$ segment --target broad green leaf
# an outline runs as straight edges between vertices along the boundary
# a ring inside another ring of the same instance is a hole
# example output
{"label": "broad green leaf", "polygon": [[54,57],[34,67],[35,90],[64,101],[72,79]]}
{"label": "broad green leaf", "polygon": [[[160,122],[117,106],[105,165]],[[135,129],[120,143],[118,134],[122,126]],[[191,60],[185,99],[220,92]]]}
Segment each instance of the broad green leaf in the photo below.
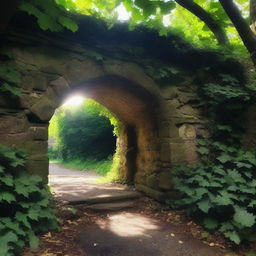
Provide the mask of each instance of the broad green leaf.
{"label": "broad green leaf", "polygon": [[17,236],[13,231],[8,231],[10,232],[6,233],[5,234],[0,236],[0,255],[4,255],[2,256],[8,255],[9,250],[11,247],[10,248],[9,243],[14,243],[18,241],[18,237]]}
{"label": "broad green leaf", "polygon": [[78,26],[77,23],[74,22],[74,21],[67,17],[63,16],[59,16],[58,19],[59,23],[73,32],[77,31],[78,30]]}
{"label": "broad green leaf", "polygon": [[206,147],[199,147],[197,150],[200,154],[205,155],[205,154],[209,154],[209,149]]}
{"label": "broad green leaf", "polygon": [[1,182],[8,186],[12,186],[13,184],[13,178],[10,174],[6,174],[5,176],[0,178],[0,184]]}
{"label": "broad green leaf", "polygon": [[16,200],[15,196],[11,193],[7,192],[0,192],[0,201],[2,200],[7,202],[10,203],[16,201]]}
{"label": "broad green leaf", "polygon": [[29,192],[30,192],[28,188],[28,187],[23,184],[19,182],[16,182],[15,185],[15,191],[20,195],[22,195],[27,198],[29,197]]}
{"label": "broad green leaf", "polygon": [[27,215],[21,212],[17,212],[15,216],[17,220],[23,223],[26,227],[30,229],[31,227],[31,226],[27,219]]}
{"label": "broad green leaf", "polygon": [[205,218],[203,221],[204,226],[208,229],[216,229],[218,227],[219,223],[217,220],[210,218]]}
{"label": "broad green leaf", "polygon": [[235,213],[233,217],[234,221],[238,223],[239,224],[243,225],[245,227],[250,227],[254,225],[255,223],[255,216],[247,211],[246,209],[238,207],[235,207]]}
{"label": "broad green leaf", "polygon": [[227,231],[229,232],[225,232],[224,235],[229,239],[236,244],[240,244],[241,240],[237,232],[235,231]]}
{"label": "broad green leaf", "polygon": [[35,233],[31,231],[28,233],[29,237],[29,244],[31,248],[36,249],[38,248],[39,243],[39,239],[35,234]]}
{"label": "broad green leaf", "polygon": [[208,213],[209,210],[211,206],[209,200],[203,200],[197,203],[200,210],[201,210],[206,213]]}
{"label": "broad green leaf", "polygon": [[232,159],[230,156],[226,154],[222,154],[221,156],[217,157],[217,158],[220,162],[224,164],[225,163],[226,163]]}

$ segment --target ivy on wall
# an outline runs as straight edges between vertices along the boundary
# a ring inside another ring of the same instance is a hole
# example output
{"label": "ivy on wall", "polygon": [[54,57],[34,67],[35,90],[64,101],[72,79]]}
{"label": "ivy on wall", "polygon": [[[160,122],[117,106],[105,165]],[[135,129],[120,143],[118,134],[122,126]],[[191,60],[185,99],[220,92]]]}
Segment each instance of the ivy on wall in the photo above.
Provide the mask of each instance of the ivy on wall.
{"label": "ivy on wall", "polygon": [[42,232],[46,232],[50,230],[54,230],[58,228],[58,222],[51,207],[51,196],[47,187],[43,184],[42,180],[39,176],[27,174],[24,166],[25,162],[25,155],[22,151],[0,145],[0,206],[1,210],[0,215],[0,255],[10,256],[17,255],[25,245],[35,248],[38,246],[38,239],[37,235]]}
{"label": "ivy on wall", "polygon": [[174,182],[177,189],[182,193],[182,199],[176,202],[168,201],[171,206],[177,208],[185,209],[188,215],[192,216],[209,230],[218,230],[222,232],[225,237],[236,244],[246,240],[255,240],[256,222],[256,151],[252,149],[250,151],[244,149],[241,140],[245,127],[243,127],[242,114],[246,108],[255,101],[256,84],[252,79],[250,84],[241,84],[238,79],[227,74],[219,74],[216,82],[202,84],[198,90],[205,107],[205,113],[208,117],[209,123],[208,129],[209,133],[209,139],[198,139],[198,152],[201,157],[200,163],[192,166],[177,166],[174,176]]}
{"label": "ivy on wall", "polygon": [[13,65],[8,64],[8,61],[12,60],[14,58],[9,53],[2,50],[0,50],[0,64],[1,62],[0,69],[0,91],[9,93],[10,95],[18,97],[21,95],[21,89],[19,88],[19,84],[21,81],[21,75],[16,69]]}

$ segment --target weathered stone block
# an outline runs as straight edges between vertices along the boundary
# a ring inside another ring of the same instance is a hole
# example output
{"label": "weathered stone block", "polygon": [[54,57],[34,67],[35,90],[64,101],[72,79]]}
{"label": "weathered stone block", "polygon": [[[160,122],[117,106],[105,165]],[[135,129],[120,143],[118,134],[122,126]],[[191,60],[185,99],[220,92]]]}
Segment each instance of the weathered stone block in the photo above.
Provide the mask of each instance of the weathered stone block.
{"label": "weathered stone block", "polygon": [[193,107],[189,105],[185,105],[181,107],[178,111],[180,114],[194,117],[198,117],[196,118],[200,117],[200,113],[198,109],[192,108]]}
{"label": "weathered stone block", "polygon": [[153,175],[149,175],[146,179],[146,185],[151,188],[157,189],[158,185],[158,179],[156,174],[151,174]]}
{"label": "weathered stone block", "polygon": [[155,190],[144,185],[138,184],[136,184],[136,187],[138,190],[143,192],[150,197],[151,197],[156,200],[161,202],[165,202],[165,201],[167,198],[165,193]]}
{"label": "weathered stone block", "polygon": [[28,160],[31,161],[44,161],[44,162],[49,160],[48,155],[46,154],[31,154],[28,156]]}
{"label": "weathered stone block", "polygon": [[187,158],[184,143],[170,143],[170,152],[171,163],[183,163],[187,161]]}
{"label": "weathered stone block", "polygon": [[10,146],[13,146],[19,148],[24,148],[24,145],[28,139],[28,133],[24,132],[26,133],[8,134],[0,134],[0,143],[3,144]]}
{"label": "weathered stone block", "polygon": [[47,97],[43,97],[35,104],[30,108],[30,111],[40,119],[40,120],[45,121],[49,121],[53,115],[55,110],[55,107],[52,101]]}
{"label": "weathered stone block", "polygon": [[60,97],[64,95],[68,92],[70,88],[68,83],[66,79],[63,77],[59,77],[59,78],[50,82],[50,87],[51,85],[56,94]]}
{"label": "weathered stone block", "polygon": [[159,137],[168,137],[170,136],[169,129],[169,124],[170,126],[169,122],[165,121],[164,121],[162,122],[161,123],[159,129]]}
{"label": "weathered stone block", "polygon": [[28,126],[28,122],[26,116],[22,114],[21,115],[17,115],[11,116],[13,115],[7,115],[9,113],[5,113],[7,114],[2,116],[0,116],[0,134],[8,134],[23,133],[27,131]]}
{"label": "weathered stone block", "polygon": [[196,137],[196,130],[194,126],[189,124],[185,124],[180,127],[179,128],[179,136],[184,139],[195,139]]}
{"label": "weathered stone block", "polygon": [[160,161],[169,162],[171,158],[170,146],[169,143],[163,143],[161,144],[160,153]]}
{"label": "weathered stone block", "polygon": [[28,154],[28,155],[37,154],[47,154],[48,150],[48,142],[46,141],[27,141],[24,146],[24,148]]}
{"label": "weathered stone block", "polygon": [[41,127],[33,126],[35,127],[30,127],[29,130],[29,134],[31,139],[34,140],[40,140],[47,141],[48,139],[48,127]]}
{"label": "weathered stone block", "polygon": [[47,160],[39,161],[31,160],[27,160],[25,167],[28,173],[31,174],[38,175],[42,178],[45,183],[48,183],[49,165],[49,161]]}
{"label": "weathered stone block", "polygon": [[32,75],[28,75],[23,77],[22,79],[21,86],[25,91],[30,91],[30,93],[33,89],[41,91],[45,91],[47,87],[47,78],[41,73],[32,73]]}
{"label": "weathered stone block", "polygon": [[170,171],[166,171],[161,173],[158,175],[159,182],[158,184],[159,188],[163,189],[164,190],[169,190],[173,188],[172,180],[172,176]]}

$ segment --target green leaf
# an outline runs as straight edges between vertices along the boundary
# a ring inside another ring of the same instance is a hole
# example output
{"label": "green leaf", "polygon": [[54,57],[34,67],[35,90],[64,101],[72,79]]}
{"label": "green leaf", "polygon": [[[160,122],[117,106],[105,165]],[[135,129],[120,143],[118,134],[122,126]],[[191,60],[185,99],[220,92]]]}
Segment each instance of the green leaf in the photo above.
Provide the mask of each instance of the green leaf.
{"label": "green leaf", "polygon": [[245,227],[252,227],[255,223],[255,216],[247,211],[246,209],[238,207],[235,207],[235,213],[233,217],[234,221],[241,225]]}
{"label": "green leaf", "polygon": [[16,199],[14,195],[12,193],[8,192],[0,192],[0,200],[7,201],[9,203],[16,201]]}
{"label": "green leaf", "polygon": [[29,189],[23,184],[19,182],[15,182],[15,191],[20,195],[22,195],[27,198],[29,197]]}
{"label": "green leaf", "polygon": [[29,209],[28,216],[30,219],[34,220],[38,220],[38,219],[40,215],[40,210],[36,207]]}
{"label": "green leaf", "polygon": [[237,232],[235,231],[230,231],[226,232],[223,234],[233,242],[236,244],[240,244],[241,240]]}
{"label": "green leaf", "polygon": [[205,218],[203,221],[204,226],[208,229],[215,229],[219,226],[219,222],[217,220],[210,218]]}
{"label": "green leaf", "polygon": [[64,16],[59,16],[58,19],[59,23],[73,32],[74,32],[78,30],[78,26],[76,22],[75,22],[69,18]]}
{"label": "green leaf", "polygon": [[227,196],[224,196],[218,195],[214,201],[217,205],[222,205],[224,206],[233,204],[233,203],[228,196],[228,192],[226,195]]}
{"label": "green leaf", "polygon": [[197,204],[200,210],[201,210],[206,213],[208,213],[209,210],[211,206],[210,207],[210,203],[209,200],[203,200],[197,203]]}
{"label": "green leaf", "polygon": [[229,155],[225,154],[223,154],[220,156],[216,158],[222,163],[226,163],[232,159]]}
{"label": "green leaf", "polygon": [[198,152],[203,155],[209,154],[209,149],[206,147],[201,147],[197,149]]}
{"label": "green leaf", "polygon": [[27,219],[27,215],[21,212],[17,212],[15,216],[16,216],[16,219],[22,223],[28,228],[29,228],[30,230],[31,226],[28,221]]}
{"label": "green leaf", "polygon": [[197,197],[198,200],[201,199],[203,195],[208,193],[208,190],[204,188],[197,188],[196,190],[195,188],[195,193]]}
{"label": "green leaf", "polygon": [[13,231],[10,231],[5,234],[0,236],[0,255],[7,256],[5,255],[9,255],[9,250],[12,248],[9,245],[9,243],[14,243],[18,241],[18,237],[17,236]]}
{"label": "green leaf", "polygon": [[165,2],[160,1],[158,2],[162,15],[165,15],[170,14],[171,10],[172,10],[176,7],[176,3],[173,1],[171,1]]}
{"label": "green leaf", "polygon": [[3,223],[5,227],[6,227],[13,230],[13,231],[19,235],[25,236],[26,234],[20,227],[18,222],[14,220],[12,220],[9,218],[1,218],[1,223]]}
{"label": "green leaf", "polygon": [[1,182],[8,186],[12,186],[13,184],[13,177],[11,175],[7,174],[5,176],[0,178],[0,182]]}
{"label": "green leaf", "polygon": [[21,89],[16,87],[12,86],[9,84],[5,82],[0,86],[2,87],[0,87],[2,91],[5,91],[10,93],[15,96],[19,96],[17,97],[21,96]]}
{"label": "green leaf", "polygon": [[28,233],[29,237],[29,244],[31,248],[36,249],[38,248],[39,243],[39,239],[35,234],[35,233],[31,231]]}

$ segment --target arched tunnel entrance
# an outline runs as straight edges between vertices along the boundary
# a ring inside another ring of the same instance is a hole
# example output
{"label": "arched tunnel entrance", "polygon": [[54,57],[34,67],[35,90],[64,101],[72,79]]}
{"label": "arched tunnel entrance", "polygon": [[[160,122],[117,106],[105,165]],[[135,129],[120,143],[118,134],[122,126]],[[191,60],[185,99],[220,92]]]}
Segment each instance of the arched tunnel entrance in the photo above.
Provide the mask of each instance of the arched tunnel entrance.
{"label": "arched tunnel entrance", "polygon": [[156,163],[159,158],[157,140],[157,129],[154,109],[156,106],[157,102],[151,94],[136,84],[124,78],[112,76],[105,76],[76,85],[59,96],[58,102],[62,102],[72,95],[80,95],[84,97],[93,99],[103,105],[115,115],[120,122],[119,133],[117,140],[117,152],[119,159],[119,164],[118,168],[120,178],[123,182],[131,184],[136,183],[136,180],[140,173],[151,172],[156,169]]}

